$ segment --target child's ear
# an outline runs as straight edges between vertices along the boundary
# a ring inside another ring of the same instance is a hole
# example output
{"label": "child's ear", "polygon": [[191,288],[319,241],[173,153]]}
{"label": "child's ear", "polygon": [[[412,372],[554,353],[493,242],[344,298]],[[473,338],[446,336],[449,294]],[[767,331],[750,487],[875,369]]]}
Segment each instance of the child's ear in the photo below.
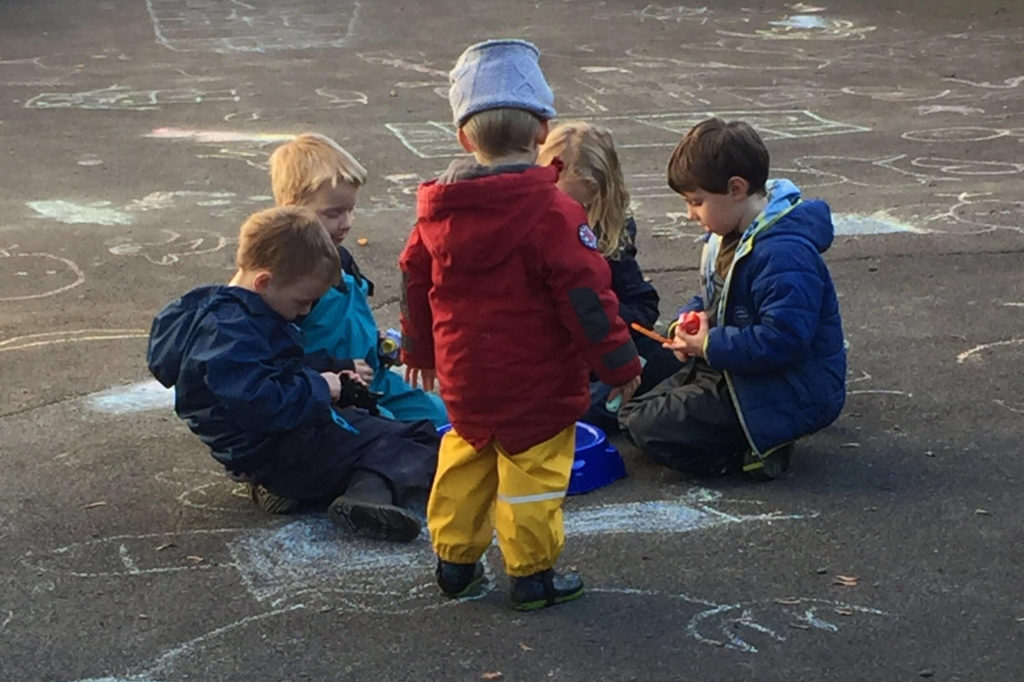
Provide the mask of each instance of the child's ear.
{"label": "child's ear", "polygon": [[749,181],[739,176],[733,176],[729,178],[727,185],[727,192],[732,199],[739,200],[745,198],[749,193]]}
{"label": "child's ear", "polygon": [[475,152],[476,148],[462,127],[460,127],[457,132],[457,138],[461,146],[466,152],[471,154]]}
{"label": "child's ear", "polygon": [[542,121],[536,138],[536,144],[539,146],[544,144],[548,136],[550,128],[549,123],[546,119],[545,121]]}
{"label": "child's ear", "polygon": [[253,280],[253,288],[256,292],[261,294],[266,292],[272,280],[272,275],[269,271],[263,270],[256,274]]}

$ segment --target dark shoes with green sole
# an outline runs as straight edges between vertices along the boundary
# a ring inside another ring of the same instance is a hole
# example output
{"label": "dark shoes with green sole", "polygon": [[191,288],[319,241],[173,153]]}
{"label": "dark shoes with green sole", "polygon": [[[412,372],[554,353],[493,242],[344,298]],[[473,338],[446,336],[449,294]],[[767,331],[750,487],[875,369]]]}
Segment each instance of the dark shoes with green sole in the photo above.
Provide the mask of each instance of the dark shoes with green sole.
{"label": "dark shoes with green sole", "polygon": [[[511,608],[521,611],[537,610],[576,599],[583,595],[584,587],[582,579],[575,573],[561,574],[551,569],[528,576],[511,578],[509,600]],[[456,563],[439,560],[436,571],[437,581],[443,595],[450,598],[461,598],[469,595],[485,580],[483,567],[479,562],[471,564]]]}

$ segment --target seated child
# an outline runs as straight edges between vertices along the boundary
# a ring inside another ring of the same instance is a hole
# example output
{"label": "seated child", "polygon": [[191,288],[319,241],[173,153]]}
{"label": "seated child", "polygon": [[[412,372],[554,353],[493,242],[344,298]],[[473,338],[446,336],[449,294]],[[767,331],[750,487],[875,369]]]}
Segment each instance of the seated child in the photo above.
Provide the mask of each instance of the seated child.
{"label": "seated child", "polygon": [[417,221],[400,259],[405,285],[402,324],[406,340],[402,350],[414,386],[420,374],[428,387],[438,378],[454,427],[443,437],[437,474],[428,504],[428,524],[438,561],[436,576],[443,595],[462,596],[484,578],[479,559],[491,544],[494,528],[511,582],[510,603],[517,610],[538,609],[581,597],[584,582],[574,573],[562,574],[553,570],[564,544],[562,506],[574,460],[575,422],[589,406],[588,377],[592,370],[627,401],[640,383],[640,361],[610,288],[610,273],[580,205],[557,189],[558,166],[535,166],[538,144],[543,143],[553,111],[553,95],[539,67],[537,47],[520,40],[494,40],[471,46],[461,56],[451,74],[450,100],[461,146],[476,157],[456,159],[440,177],[419,187]]}
{"label": "seated child", "polygon": [[448,423],[447,412],[440,397],[408,385],[402,377],[384,367],[378,350],[381,336],[366,297],[373,295],[373,283],[361,273],[352,255],[342,244],[351,227],[358,190],[366,182],[367,172],[350,154],[331,139],[318,134],[306,133],[278,147],[270,157],[270,171],[274,197],[278,206],[293,205],[309,208],[318,215],[337,247],[344,271],[341,281],[317,302],[308,316],[298,322],[304,333],[303,345],[307,353],[324,352],[331,356],[348,360],[347,366],[358,372],[370,386],[370,390],[380,394],[378,405],[381,415],[402,421],[431,420],[436,427]]}
{"label": "seated child", "polygon": [[686,200],[690,219],[698,221],[707,233],[700,271],[703,296],[697,296],[680,312],[700,311],[700,330],[692,334],[676,323],[670,347],[681,360],[691,360],[683,370],[620,410],[620,424],[640,448],[664,466],[697,474],[713,474],[745,470],[763,478],[774,478],[787,468],[793,440],[828,426],[837,418],[845,402],[846,354],[838,301],[831,276],[821,254],[831,246],[834,232],[828,205],[818,200],[802,201],[799,190],[788,180],[774,180],[766,186],[770,155],[751,125],[712,118],[695,125],[677,146],[668,164],[668,185]]}
{"label": "seated child", "polygon": [[150,372],[165,386],[175,388],[175,410],[232,476],[253,482],[263,493],[254,500],[329,500],[329,517],[348,532],[375,538],[408,541],[420,534],[421,521],[405,507],[418,495],[426,495],[435,469],[439,439],[430,422],[402,423],[371,416],[361,410],[332,405],[342,393],[342,380],[335,371],[316,371],[305,364],[300,332],[291,320],[308,313],[313,303],[338,281],[341,269],[337,250],[325,228],[311,211],[292,207],[255,212],[241,227],[236,260],[238,269],[228,285],[199,286],[166,306],[153,320],[147,356]]}
{"label": "seated child", "polygon": [[[659,316],[659,296],[653,285],[646,281],[636,259],[636,224],[630,212],[630,200],[610,130],[578,121],[571,121],[559,125],[552,130],[539,150],[538,163],[547,166],[559,157],[564,167],[559,175],[558,187],[580,203],[587,212],[588,221],[598,239],[597,247],[610,266],[613,290],[619,301],[618,315],[628,324],[635,323],[652,329]],[[635,395],[642,395],[681,368],[681,363],[657,342],[631,329],[631,335],[644,364],[641,384]],[[582,419],[609,431],[618,430],[617,407],[607,403],[611,386],[591,379],[591,407]]]}

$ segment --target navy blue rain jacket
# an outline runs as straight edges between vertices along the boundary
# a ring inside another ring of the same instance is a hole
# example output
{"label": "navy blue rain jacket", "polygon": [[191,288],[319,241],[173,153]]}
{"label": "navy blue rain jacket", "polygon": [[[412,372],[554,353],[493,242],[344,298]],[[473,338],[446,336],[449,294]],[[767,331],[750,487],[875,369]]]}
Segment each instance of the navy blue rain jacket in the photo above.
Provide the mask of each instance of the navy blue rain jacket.
{"label": "navy blue rain jacket", "polygon": [[258,294],[239,287],[216,285],[196,288],[169,304],[154,317],[146,359],[151,373],[162,385],[175,388],[175,411],[210,449],[213,456],[232,471],[243,472],[254,469],[269,457],[274,437],[304,426],[332,422],[329,386],[318,373],[304,365],[300,330],[265,304]]}

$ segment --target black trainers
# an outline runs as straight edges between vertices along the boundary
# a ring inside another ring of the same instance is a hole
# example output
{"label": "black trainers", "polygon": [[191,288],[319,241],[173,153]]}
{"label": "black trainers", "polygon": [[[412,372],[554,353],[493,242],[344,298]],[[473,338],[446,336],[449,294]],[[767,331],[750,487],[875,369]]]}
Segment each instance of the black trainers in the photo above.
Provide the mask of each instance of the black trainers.
{"label": "black trainers", "polygon": [[794,444],[790,443],[770,451],[764,458],[758,458],[748,450],[744,458],[743,472],[751,478],[761,481],[769,481],[778,479],[789,467]]}
{"label": "black trainers", "polygon": [[249,490],[249,496],[259,509],[270,514],[288,514],[297,511],[301,505],[301,501],[296,499],[289,498],[274,494],[262,485],[251,483],[247,483]]}
{"label": "black trainers", "polygon": [[391,504],[371,502],[343,495],[334,500],[328,508],[328,514],[331,520],[345,531],[358,536],[376,539],[405,542],[415,539],[420,534],[421,524],[419,518],[409,511]]}
{"label": "black trainers", "polygon": [[484,580],[484,570],[481,563],[466,564],[443,561],[439,559],[436,570],[437,583],[442,593],[448,598],[460,598],[465,596]]}
{"label": "black trainers", "polygon": [[531,611],[567,602],[581,597],[585,589],[581,577],[575,573],[561,574],[551,569],[525,577],[515,577],[511,578],[510,604],[513,609],[521,611]]}

